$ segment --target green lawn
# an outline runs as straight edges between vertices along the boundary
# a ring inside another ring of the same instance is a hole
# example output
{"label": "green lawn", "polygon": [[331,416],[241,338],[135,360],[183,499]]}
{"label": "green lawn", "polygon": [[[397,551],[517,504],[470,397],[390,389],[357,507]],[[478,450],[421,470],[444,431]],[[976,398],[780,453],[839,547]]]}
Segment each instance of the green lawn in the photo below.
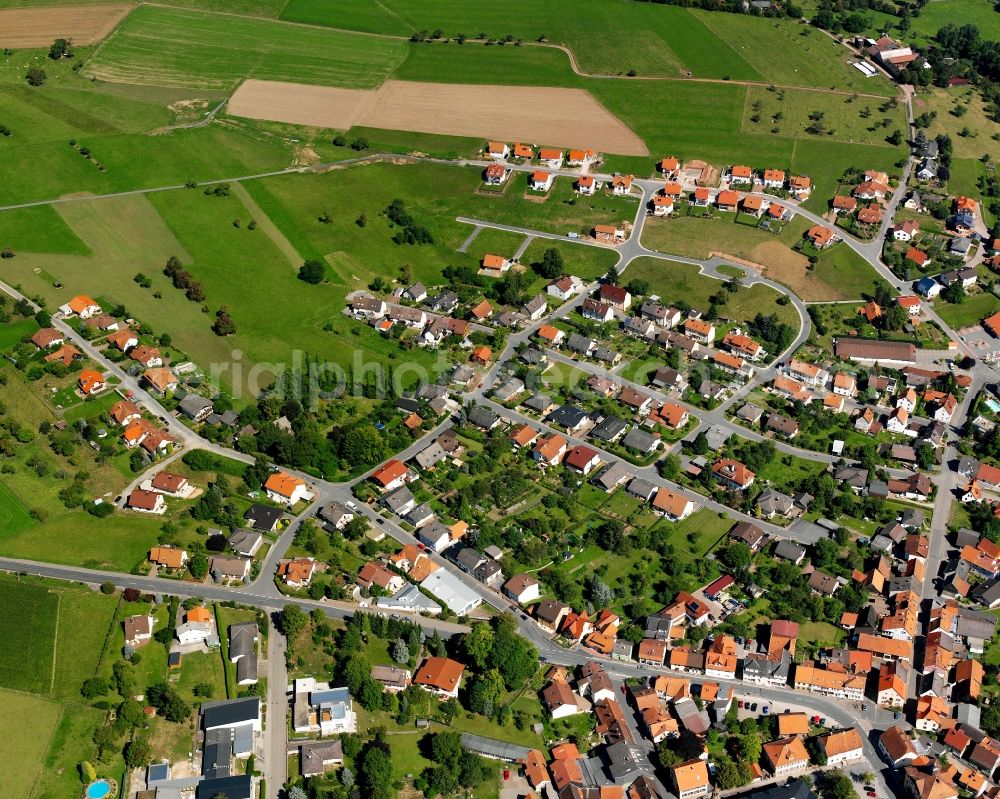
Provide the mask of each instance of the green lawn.
{"label": "green lawn", "polygon": [[0,748],[5,753],[0,763],[0,778],[5,790],[18,797],[31,797],[36,780],[40,775],[48,744],[61,718],[63,708],[59,704],[39,697],[0,689]]}
{"label": "green lawn", "polygon": [[703,558],[733,526],[732,521],[728,518],[706,509],[702,509],[680,522],[661,521],[656,529],[670,529],[679,559],[689,562]]}
{"label": "green lawn", "polygon": [[[664,303],[682,300],[697,308],[708,309],[709,297],[722,289],[721,281],[699,274],[697,267],[666,260],[646,257],[634,260],[623,274],[624,280],[641,279],[649,282],[651,293],[659,295]],[[798,315],[791,303],[784,305],[775,304],[780,295],[775,290],[763,285],[757,284],[750,287],[744,287],[734,294],[730,294],[727,304],[720,309],[720,315],[742,322],[752,319],[759,312],[775,313],[780,319],[798,329],[799,323]]]}
{"label": "green lawn", "polygon": [[[3,488],[38,517],[29,524],[0,528],[0,553],[8,556],[129,572],[144,560],[150,546],[156,542],[163,522],[168,519],[178,524],[181,544],[195,536],[194,521],[184,513],[188,503],[176,500],[166,518],[117,512],[101,520],[78,507],[67,508],[58,496],[66,482],[53,477],[60,473],[85,475],[85,495],[114,499],[127,480],[114,459],[99,461],[89,447],[79,443],[72,454],[73,462],[52,452],[45,437],[37,436],[34,441],[17,447],[14,457],[9,460],[15,470],[3,476]],[[32,386],[27,385],[20,374],[8,365],[0,367],[7,380],[4,390],[4,401],[12,417],[29,430],[37,430],[40,422],[53,422],[55,417]],[[95,403],[81,403],[81,408],[88,408]]]}
{"label": "green lawn", "polygon": [[920,11],[919,15],[912,18],[912,32],[928,39],[941,28],[949,24],[971,24],[978,27],[982,39],[995,41],[1000,39],[1000,19],[993,4],[987,0],[930,0]]}
{"label": "green lawn", "polygon": [[16,496],[4,485],[0,482],[0,535],[15,534],[33,525],[34,521],[26,508]]}
{"label": "green lawn", "polygon": [[1000,298],[989,292],[984,291],[977,294],[966,297],[961,304],[952,304],[940,299],[934,304],[935,310],[948,325],[956,330],[977,324],[1000,309]]}
{"label": "green lawn", "polygon": [[[978,89],[972,85],[947,89],[930,87],[919,94],[914,103],[914,113],[934,112],[936,116],[927,129],[926,133],[928,137],[944,134],[950,135],[953,145],[953,159],[978,159],[986,152],[995,161],[1000,159],[1000,143],[992,138],[996,125],[989,116],[987,108]],[[943,0],[935,0],[935,6]],[[996,12],[990,12],[995,16],[1000,17]]]}
{"label": "green lawn", "polygon": [[[562,256],[566,272],[577,276],[586,282],[605,276],[618,260],[618,253],[611,249],[574,244],[570,242],[539,238],[532,241],[521,256],[521,263],[529,267],[534,263],[540,262],[546,250],[555,248]],[[541,290],[548,281],[539,277],[528,290]]]}
{"label": "green lawn", "polygon": [[[825,470],[825,463],[809,460],[785,453],[778,452],[773,460],[757,473],[758,480],[769,481],[779,490],[787,490],[799,484],[803,478],[817,475]],[[730,443],[735,443],[732,439]]]}
{"label": "green lawn", "polygon": [[827,250],[821,254],[814,270],[813,274],[834,292],[832,298],[873,296],[876,284],[885,282],[867,261],[846,245],[841,244]]}
{"label": "green lawn", "polygon": [[249,18],[147,6],[135,9],[87,62],[84,74],[104,81],[221,90],[233,89],[238,81],[248,77],[360,88],[377,87],[404,58],[405,44],[392,40]]}
{"label": "green lawn", "polygon": [[839,647],[846,636],[845,631],[829,623],[812,621],[801,624],[799,640],[805,644]]}

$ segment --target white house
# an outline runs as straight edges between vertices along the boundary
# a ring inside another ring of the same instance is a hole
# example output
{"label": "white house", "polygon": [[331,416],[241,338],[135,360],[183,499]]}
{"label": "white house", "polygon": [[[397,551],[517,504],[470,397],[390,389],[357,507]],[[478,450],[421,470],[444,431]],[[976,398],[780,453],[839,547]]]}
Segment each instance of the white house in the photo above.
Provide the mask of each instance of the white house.
{"label": "white house", "polygon": [[131,647],[135,648],[143,645],[151,640],[155,621],[155,617],[147,615],[145,616],[132,616],[126,619],[124,623],[125,637],[125,643]]}
{"label": "white house", "polygon": [[534,171],[529,179],[529,188],[535,191],[547,192],[553,184],[555,177],[555,173],[540,171]]}
{"label": "white house", "polygon": [[187,621],[175,628],[175,635],[179,643],[183,645],[197,644],[203,642],[212,635],[213,628],[211,622]]}
{"label": "white house", "polygon": [[72,299],[66,304],[60,307],[60,311],[63,315],[68,316],[76,315],[81,319],[87,319],[102,312],[101,307],[93,299],[86,295],[78,295]]}
{"label": "white house", "polygon": [[540,585],[537,579],[531,575],[523,574],[518,574],[513,576],[504,584],[503,589],[504,594],[520,604],[528,603],[540,598]]}
{"label": "white house", "polygon": [[895,433],[906,433],[908,426],[908,419],[909,415],[905,408],[897,408],[894,413],[890,416],[885,429]]}
{"label": "white house", "polygon": [[491,159],[499,161],[505,160],[508,158],[510,151],[510,146],[503,142],[491,141],[487,144],[486,155]]}
{"label": "white house", "polygon": [[548,284],[546,290],[549,295],[564,301],[568,300],[580,292],[583,287],[582,281],[577,277],[573,275],[565,275]]}
{"label": "white house", "polygon": [[577,701],[577,697],[566,682],[559,680],[554,680],[542,692],[543,701],[554,720],[571,716],[583,711]]}
{"label": "white house", "polygon": [[328,683],[318,683],[312,678],[299,678],[294,681],[293,728],[297,733],[318,733],[323,736],[357,732],[357,718],[348,688],[331,688]]}
{"label": "white house", "polygon": [[857,730],[853,727],[848,729],[820,736],[819,745],[826,756],[826,765],[831,768],[840,766],[855,760],[860,760],[863,756],[863,742]]}
{"label": "white house", "polygon": [[264,488],[268,498],[272,501],[291,506],[302,500],[309,500],[313,497],[304,480],[295,476],[280,471],[272,473],[264,484]]}

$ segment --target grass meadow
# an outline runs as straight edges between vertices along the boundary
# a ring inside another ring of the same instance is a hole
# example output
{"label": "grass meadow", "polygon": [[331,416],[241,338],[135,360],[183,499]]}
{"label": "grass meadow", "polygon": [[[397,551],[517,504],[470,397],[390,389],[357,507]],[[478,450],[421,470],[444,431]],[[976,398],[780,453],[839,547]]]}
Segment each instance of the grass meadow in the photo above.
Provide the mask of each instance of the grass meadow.
{"label": "grass meadow", "polygon": [[[749,87],[740,128],[744,133],[756,135],[783,135],[812,140],[830,140],[890,148],[885,138],[896,129],[906,132],[905,109],[902,104],[885,112],[880,111],[881,102],[875,98],[844,95],[821,94],[807,90],[782,89],[774,90],[763,87]],[[826,134],[813,134],[806,132],[812,123],[810,116],[818,112],[823,115],[821,123],[826,129]]]}
{"label": "grass meadow", "polygon": [[[846,90],[890,94],[893,87],[867,81],[847,65],[848,51],[817,31],[792,20],[771,20],[739,15],[702,12],[674,6],[613,0],[555,0],[541,5],[533,0],[519,0],[499,6],[469,3],[458,6],[445,0],[353,0],[329,4],[316,0],[291,0],[281,13],[281,19],[389,35],[408,36],[413,32],[441,30],[444,37],[485,35],[498,40],[509,35],[530,44],[545,35],[548,43],[568,47],[583,73],[624,75],[632,69],[640,76],[676,77],[688,74],[703,78],[762,81],[798,86],[833,87]],[[793,59],[774,58],[772,54],[793,50],[801,55]],[[418,45],[418,59],[428,50],[442,49],[440,44]],[[534,49],[508,46],[489,48],[498,51]],[[622,31],[622,37],[607,37],[608,30]],[[469,42],[465,49],[479,46]]]}
{"label": "grass meadow", "polygon": [[251,18],[142,5],[132,12],[88,60],[83,74],[104,81],[217,90],[233,89],[240,80],[250,77],[359,88],[373,88],[379,85],[405,57],[405,44],[394,40]]}

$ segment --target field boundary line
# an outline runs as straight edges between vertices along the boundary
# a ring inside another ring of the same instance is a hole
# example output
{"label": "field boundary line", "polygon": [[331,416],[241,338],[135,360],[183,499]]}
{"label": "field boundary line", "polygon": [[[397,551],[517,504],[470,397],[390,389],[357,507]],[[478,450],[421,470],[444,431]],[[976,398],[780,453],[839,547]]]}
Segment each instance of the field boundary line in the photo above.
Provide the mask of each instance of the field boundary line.
{"label": "field boundary line", "polygon": [[376,5],[382,8],[390,15],[397,18],[405,25],[411,29],[411,31],[416,32],[417,28],[407,19],[400,13],[390,8],[379,0],[375,0]]}
{"label": "field boundary line", "polygon": [[108,43],[118,36],[123,27],[129,19],[139,7],[141,3],[136,3],[126,15],[124,15],[108,36],[104,38],[84,62],[79,71],[82,76],[86,72],[88,64],[95,59]]}
{"label": "field boundary line", "polygon": [[61,605],[62,591],[57,591],[57,605],[56,609],[52,653],[52,664],[50,674],[49,698],[53,695],[58,652],[58,636],[61,611]]}
{"label": "field boundary line", "polygon": [[[59,702],[59,712],[56,719],[56,723],[53,726],[46,744],[45,753],[43,758],[47,756],[50,749],[56,733],[60,726],[66,710],[66,704]],[[43,773],[44,764],[44,760],[39,764],[39,768],[29,794],[29,797],[34,797],[37,792],[39,781]]]}

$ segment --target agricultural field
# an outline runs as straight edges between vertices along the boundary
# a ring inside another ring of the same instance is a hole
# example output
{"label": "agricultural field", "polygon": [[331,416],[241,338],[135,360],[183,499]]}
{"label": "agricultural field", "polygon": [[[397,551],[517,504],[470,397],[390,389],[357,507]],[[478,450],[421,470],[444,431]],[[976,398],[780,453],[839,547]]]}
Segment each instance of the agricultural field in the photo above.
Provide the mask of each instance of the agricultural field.
{"label": "agricultural field", "polygon": [[240,79],[253,76],[259,79],[289,80],[351,88],[373,88],[379,85],[405,57],[405,44],[392,40],[249,18],[142,5],[102,44],[86,63],[84,75],[104,81],[213,90],[231,90]]}
{"label": "agricultural field", "polygon": [[585,142],[596,151],[634,155],[649,155],[645,145],[637,136],[581,89],[387,81],[374,92],[277,81],[245,80],[231,98],[227,110],[231,115],[287,123],[344,129],[360,125],[380,129],[405,129],[427,134],[538,142],[566,148]]}
{"label": "agricultural field", "polygon": [[65,38],[80,46],[90,45],[100,41],[111,32],[131,8],[127,5],[104,5],[100,6],[81,6],[67,10],[61,9],[56,10],[41,8],[8,9],[0,10],[0,46],[7,48],[29,48],[48,47],[55,38]]}
{"label": "agricultural field", "polygon": [[[0,745],[6,755],[0,763],[0,780],[14,795],[36,799],[56,799],[74,794],[80,788],[76,767],[80,761],[93,758],[91,736],[95,727],[103,722],[105,713],[82,706],[79,692],[82,681],[95,675],[104,640],[112,623],[117,599],[82,588],[0,575],[0,632],[9,645],[0,661],[0,730],[18,730],[16,738],[0,733]],[[99,766],[100,773],[118,777],[122,771],[119,757]]]}
{"label": "agricultural field", "polygon": [[[639,279],[647,281],[650,286],[650,293],[659,295],[665,304],[681,300],[696,308],[707,309],[709,305],[709,297],[722,289],[722,283],[718,280],[699,274],[697,267],[677,262],[647,257],[634,260],[623,274],[623,280]],[[758,312],[775,313],[780,321],[789,324],[797,330],[800,324],[797,312],[790,303],[783,305],[776,304],[780,296],[774,289],[760,284],[744,287],[728,298],[728,302],[720,310],[720,316],[743,322],[753,319]]]}
{"label": "agricultural field", "polygon": [[[281,19],[397,36],[408,36],[415,31],[440,29],[444,38],[459,36],[503,38],[509,35],[524,42],[523,51],[544,34],[548,44],[567,47],[581,73],[623,75],[632,70],[640,76],[674,77],[691,74],[706,78],[771,82],[790,85],[826,87],[889,94],[893,88],[883,81],[869,82],[847,64],[848,51],[821,33],[792,20],[771,20],[739,15],[700,12],[679,7],[642,3],[557,0],[540,6],[530,0],[522,0],[499,7],[470,4],[458,7],[440,0],[425,3],[418,0],[354,0],[330,5],[313,0],[292,0],[281,13]],[[610,28],[622,30],[630,45],[619,48],[615,39],[601,35]],[[792,50],[803,54],[796,59],[774,59],[770,54]],[[419,46],[418,52],[439,48],[437,44]]]}

